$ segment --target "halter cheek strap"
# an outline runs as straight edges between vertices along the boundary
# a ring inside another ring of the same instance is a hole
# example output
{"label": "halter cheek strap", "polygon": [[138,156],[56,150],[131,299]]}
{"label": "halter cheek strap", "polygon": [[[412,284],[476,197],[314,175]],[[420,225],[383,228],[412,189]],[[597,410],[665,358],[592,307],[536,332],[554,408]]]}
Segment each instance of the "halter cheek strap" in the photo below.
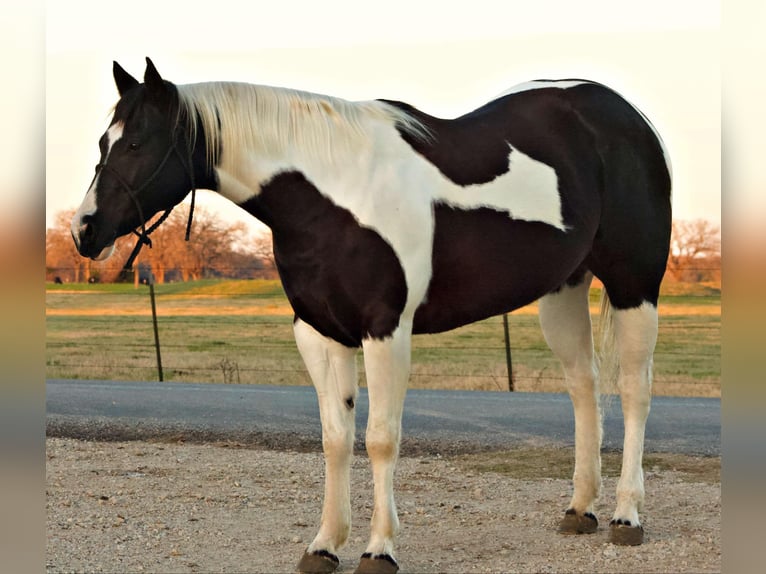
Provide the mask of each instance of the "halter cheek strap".
{"label": "halter cheek strap", "polygon": [[143,184],[134,190],[117,170],[105,163],[101,163],[96,166],[96,174],[106,171],[113,176],[127,193],[137,210],[141,223],[141,231],[133,230],[134,234],[139,237],[133,250],[123,266],[123,272],[131,269],[135,260],[144,244],[151,248],[152,244],[149,235],[159,227],[168,217],[173,210],[174,206],[166,210],[159,219],[148,228],[145,227],[146,219],[137,197],[161,172],[174,152],[178,155],[181,164],[187,172],[190,180],[192,197],[185,236],[185,240],[189,241],[196,195],[196,190],[191,149],[187,148],[188,155],[185,159],[178,148],[177,141],[174,141],[156,168]]}

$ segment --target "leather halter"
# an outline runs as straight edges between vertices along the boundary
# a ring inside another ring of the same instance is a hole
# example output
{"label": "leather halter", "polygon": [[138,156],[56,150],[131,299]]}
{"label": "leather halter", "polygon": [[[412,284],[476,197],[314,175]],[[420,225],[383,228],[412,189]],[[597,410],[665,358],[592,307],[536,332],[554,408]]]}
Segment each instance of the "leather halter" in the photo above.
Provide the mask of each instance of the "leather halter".
{"label": "leather halter", "polygon": [[177,139],[174,134],[173,142],[155,169],[139,187],[133,189],[127,181],[117,170],[105,163],[99,163],[96,167],[96,177],[101,171],[105,171],[112,175],[127,193],[134,205],[141,221],[141,227],[140,232],[135,229],[131,232],[139,237],[133,250],[123,266],[123,271],[131,270],[135,260],[144,244],[151,248],[152,244],[149,235],[159,227],[167,218],[175,206],[171,207],[164,212],[160,218],[147,229],[145,225],[146,219],[137,197],[152,181],[158,177],[172,155],[176,153],[190,181],[192,197],[185,236],[185,241],[189,240],[193,217],[196,193],[191,146],[187,147],[187,157],[185,158],[179,148]]}

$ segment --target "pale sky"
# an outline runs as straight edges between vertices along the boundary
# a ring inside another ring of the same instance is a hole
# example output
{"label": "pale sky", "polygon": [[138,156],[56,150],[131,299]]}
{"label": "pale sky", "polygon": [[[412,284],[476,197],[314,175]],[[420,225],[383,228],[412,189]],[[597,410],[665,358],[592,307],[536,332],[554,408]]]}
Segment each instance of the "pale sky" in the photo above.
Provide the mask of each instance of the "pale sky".
{"label": "pale sky", "polygon": [[[211,3],[134,0],[130,2],[71,0],[47,2],[46,136],[47,158],[46,224],[50,225],[57,211],[76,208],[82,200],[98,159],[98,140],[108,124],[110,109],[117,97],[110,69],[114,59],[135,76],[142,77],[145,56],[151,57],[163,77],[176,83],[233,80],[301,89],[356,100],[383,98],[403,100],[434,116],[453,117],[472,110],[517,83],[538,78],[586,78],[610,85],[643,111],[663,136],[674,166],[674,216],[681,219],[704,218],[721,222],[721,60],[720,2],[716,0],[649,0],[625,2],[600,0],[470,1],[455,2],[403,0],[370,3],[360,0],[293,1],[217,0]],[[227,218],[252,222],[249,216],[211,193],[200,193],[198,202]],[[214,7],[205,13],[198,6]]]}

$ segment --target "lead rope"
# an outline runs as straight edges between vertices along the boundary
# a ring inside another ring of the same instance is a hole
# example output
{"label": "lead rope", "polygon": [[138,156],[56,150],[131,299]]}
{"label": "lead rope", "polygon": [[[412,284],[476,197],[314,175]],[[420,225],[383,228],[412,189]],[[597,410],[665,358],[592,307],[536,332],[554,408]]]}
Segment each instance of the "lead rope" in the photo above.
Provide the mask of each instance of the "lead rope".
{"label": "lead rope", "polygon": [[[122,271],[127,271],[131,269],[135,260],[144,244],[148,245],[151,249],[152,243],[149,235],[161,225],[165,221],[172,211],[173,207],[164,212],[162,216],[147,230],[145,228],[143,223],[141,233],[133,229],[133,233],[139,237],[129,257],[123,266]],[[134,198],[134,201],[141,217],[143,218],[140,207]]]}
{"label": "lead rope", "polygon": [[187,145],[188,172],[190,180],[191,190],[191,200],[185,236],[185,241],[189,242],[193,218],[193,214],[195,205],[196,193],[196,189],[193,166],[193,161],[191,145]]}

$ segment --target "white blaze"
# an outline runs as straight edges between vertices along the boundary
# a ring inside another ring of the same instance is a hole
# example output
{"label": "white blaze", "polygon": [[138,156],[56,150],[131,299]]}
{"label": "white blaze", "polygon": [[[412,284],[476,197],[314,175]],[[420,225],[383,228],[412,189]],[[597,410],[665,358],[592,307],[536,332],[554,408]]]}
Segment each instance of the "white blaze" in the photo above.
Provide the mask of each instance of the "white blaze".
{"label": "white blaze", "polygon": [[[74,240],[79,248],[79,237],[82,226],[82,220],[85,216],[94,214],[97,210],[96,191],[98,186],[99,174],[97,174],[88,190],[82,203],[73,217],[71,224],[71,230]],[[123,136],[124,126],[124,122],[116,122],[107,129],[107,151],[104,160],[104,164],[108,159],[109,155],[115,143]]]}

